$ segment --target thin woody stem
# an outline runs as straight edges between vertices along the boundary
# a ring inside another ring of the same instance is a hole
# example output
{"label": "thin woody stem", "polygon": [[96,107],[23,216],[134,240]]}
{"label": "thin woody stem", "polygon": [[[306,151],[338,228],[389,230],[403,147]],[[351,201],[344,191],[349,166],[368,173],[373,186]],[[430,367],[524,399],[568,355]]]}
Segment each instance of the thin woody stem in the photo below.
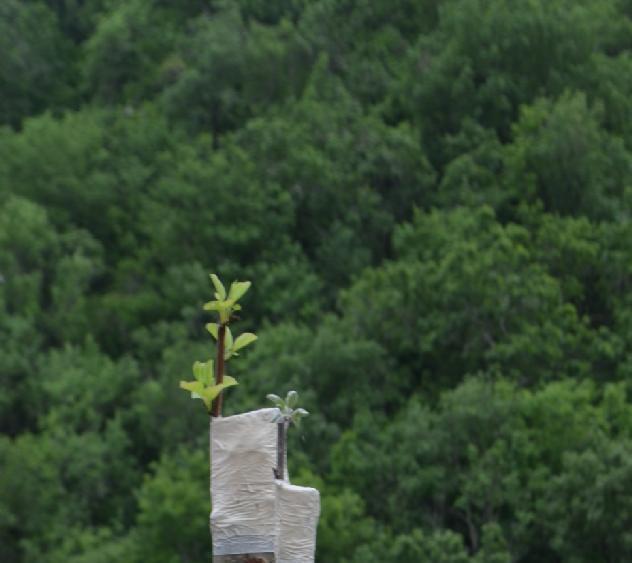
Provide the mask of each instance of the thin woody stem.
{"label": "thin woody stem", "polygon": [[[220,324],[218,330],[218,332],[216,366],[215,383],[219,384],[223,383],[224,369],[225,340],[226,328],[226,324]],[[212,416],[215,417],[221,416],[223,401],[223,393],[220,393],[214,401],[212,408]]]}
{"label": "thin woody stem", "polygon": [[275,472],[275,477],[280,480],[285,480],[285,465],[287,442],[287,421],[284,419],[277,424],[277,466]]}

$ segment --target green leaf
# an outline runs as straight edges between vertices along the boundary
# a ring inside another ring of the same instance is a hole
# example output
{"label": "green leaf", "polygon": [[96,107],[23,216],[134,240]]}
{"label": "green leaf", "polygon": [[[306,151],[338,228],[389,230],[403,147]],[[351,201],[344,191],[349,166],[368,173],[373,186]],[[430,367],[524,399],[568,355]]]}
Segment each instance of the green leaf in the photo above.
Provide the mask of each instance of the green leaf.
{"label": "green leaf", "polygon": [[228,297],[236,302],[247,292],[251,285],[251,281],[241,282],[236,281],[231,284]]}
{"label": "green leaf", "polygon": [[180,388],[197,394],[201,393],[204,389],[204,385],[199,381],[180,381]]}
{"label": "green leaf", "polygon": [[221,384],[208,386],[204,386],[200,381],[195,381],[191,382],[183,381],[180,382],[180,387],[191,392],[192,399],[198,398],[202,400],[209,411],[210,411],[213,400],[226,388],[238,385],[238,383],[232,376],[224,376],[224,380]]}
{"label": "green leaf", "polygon": [[213,383],[214,373],[214,363],[212,359],[204,363],[197,361],[193,364],[193,372],[196,380],[206,385],[210,385]]}
{"label": "green leaf", "polygon": [[225,389],[234,386],[238,385],[238,383],[233,377],[229,376],[224,376],[224,381],[220,384],[207,387],[200,393],[201,398],[205,403],[208,410],[210,410],[212,401]]}
{"label": "green leaf", "polygon": [[243,333],[236,339],[233,347],[233,351],[237,351],[247,346],[253,342],[257,340],[257,336],[253,333]]}
{"label": "green leaf", "polygon": [[203,309],[209,311],[218,311],[222,308],[222,304],[220,301],[214,300],[216,301],[211,301],[204,304]]}
{"label": "green leaf", "polygon": [[234,341],[232,333],[229,327],[227,326],[226,325],[225,340],[225,352],[231,353],[230,352],[233,347],[233,343]]}
{"label": "green leaf", "polygon": [[223,379],[223,383],[219,385],[222,389],[238,385],[238,383],[236,379],[230,376],[226,375],[224,375]]}
{"label": "green leaf", "polygon": [[233,302],[231,300],[227,300],[220,303],[217,310],[218,310],[220,318],[220,323],[225,325],[229,322],[232,309]]}
{"label": "green leaf", "polygon": [[281,408],[285,406],[285,402],[278,395],[272,394],[268,394],[266,397],[268,400],[275,404],[276,407]]}
{"label": "green leaf", "polygon": [[286,403],[288,407],[293,408],[297,405],[299,396],[297,392],[293,390],[288,392],[286,399]]}
{"label": "green leaf", "polygon": [[299,408],[294,411],[293,416],[294,416],[298,419],[302,418],[309,415],[309,412],[302,408]]}
{"label": "green leaf", "polygon": [[184,381],[180,381],[180,387],[190,392],[192,399],[200,399],[204,400],[202,394],[204,391],[204,386],[201,382],[197,381],[190,382]]}
{"label": "green leaf", "polygon": [[218,333],[219,325],[216,323],[207,323],[206,326],[207,331],[217,340],[218,338]]}
{"label": "green leaf", "polygon": [[217,300],[226,300],[226,291],[224,286],[216,274],[210,274],[210,277],[213,284],[217,293]]}

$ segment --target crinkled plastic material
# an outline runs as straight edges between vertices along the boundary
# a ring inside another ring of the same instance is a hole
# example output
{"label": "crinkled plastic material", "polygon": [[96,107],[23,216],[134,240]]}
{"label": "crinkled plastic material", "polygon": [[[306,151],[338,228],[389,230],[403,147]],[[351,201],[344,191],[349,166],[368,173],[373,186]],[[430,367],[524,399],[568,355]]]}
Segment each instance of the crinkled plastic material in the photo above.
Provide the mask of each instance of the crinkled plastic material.
{"label": "crinkled plastic material", "polygon": [[296,486],[282,481],[277,481],[277,509],[280,520],[277,563],[313,563],[316,544],[316,532],[320,508],[320,496],[318,491],[313,488]]}
{"label": "crinkled plastic material", "polygon": [[212,509],[210,520],[213,540],[213,555],[222,555],[249,553],[274,553],[279,563],[313,563],[317,524],[320,507],[319,492],[314,489],[291,485],[287,482],[275,479],[273,471],[277,460],[277,426],[273,421],[278,412],[274,407],[228,417],[213,418],[211,422],[211,483]]}
{"label": "crinkled plastic material", "polygon": [[276,487],[273,472],[276,462],[276,425],[272,422],[277,409],[262,409],[225,418],[219,417],[211,420],[211,495],[212,499],[211,526],[213,541],[213,551],[215,555],[255,552],[276,552],[278,532],[276,508]]}

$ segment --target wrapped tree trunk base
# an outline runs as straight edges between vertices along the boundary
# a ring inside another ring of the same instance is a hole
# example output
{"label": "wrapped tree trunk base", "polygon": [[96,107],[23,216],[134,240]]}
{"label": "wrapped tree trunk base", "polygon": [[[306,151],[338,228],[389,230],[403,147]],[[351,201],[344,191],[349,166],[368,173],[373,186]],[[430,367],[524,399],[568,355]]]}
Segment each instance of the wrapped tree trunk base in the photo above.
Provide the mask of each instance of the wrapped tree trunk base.
{"label": "wrapped tree trunk base", "polygon": [[273,553],[253,553],[251,554],[217,555],[213,557],[213,563],[273,563],[277,562]]}
{"label": "wrapped tree trunk base", "polygon": [[277,454],[277,425],[273,422],[278,414],[278,409],[270,408],[227,417],[219,417],[211,419],[211,486],[212,508],[210,520],[213,543],[213,561],[217,563],[314,563],[317,523],[320,510],[320,497],[317,489],[290,485],[285,464],[283,479],[274,478],[278,463]]}

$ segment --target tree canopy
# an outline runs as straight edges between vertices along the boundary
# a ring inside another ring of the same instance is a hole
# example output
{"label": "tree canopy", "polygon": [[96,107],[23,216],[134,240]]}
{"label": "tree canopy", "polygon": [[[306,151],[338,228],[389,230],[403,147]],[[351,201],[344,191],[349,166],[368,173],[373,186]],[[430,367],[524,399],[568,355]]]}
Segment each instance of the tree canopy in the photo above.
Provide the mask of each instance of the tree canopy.
{"label": "tree canopy", "polygon": [[215,356],[207,334],[208,272],[254,283],[243,299],[248,316],[234,323],[238,334],[255,330],[260,340],[230,369],[241,385],[227,391],[226,415],[266,405],[265,395],[297,389],[311,417],[288,437],[292,480],[322,490],[317,560],[329,563],[591,563],[632,561],[632,16],[629,0],[14,0],[2,0],[0,18],[0,560],[15,563],[181,563],[209,558],[208,417],[177,387],[196,359]]}

